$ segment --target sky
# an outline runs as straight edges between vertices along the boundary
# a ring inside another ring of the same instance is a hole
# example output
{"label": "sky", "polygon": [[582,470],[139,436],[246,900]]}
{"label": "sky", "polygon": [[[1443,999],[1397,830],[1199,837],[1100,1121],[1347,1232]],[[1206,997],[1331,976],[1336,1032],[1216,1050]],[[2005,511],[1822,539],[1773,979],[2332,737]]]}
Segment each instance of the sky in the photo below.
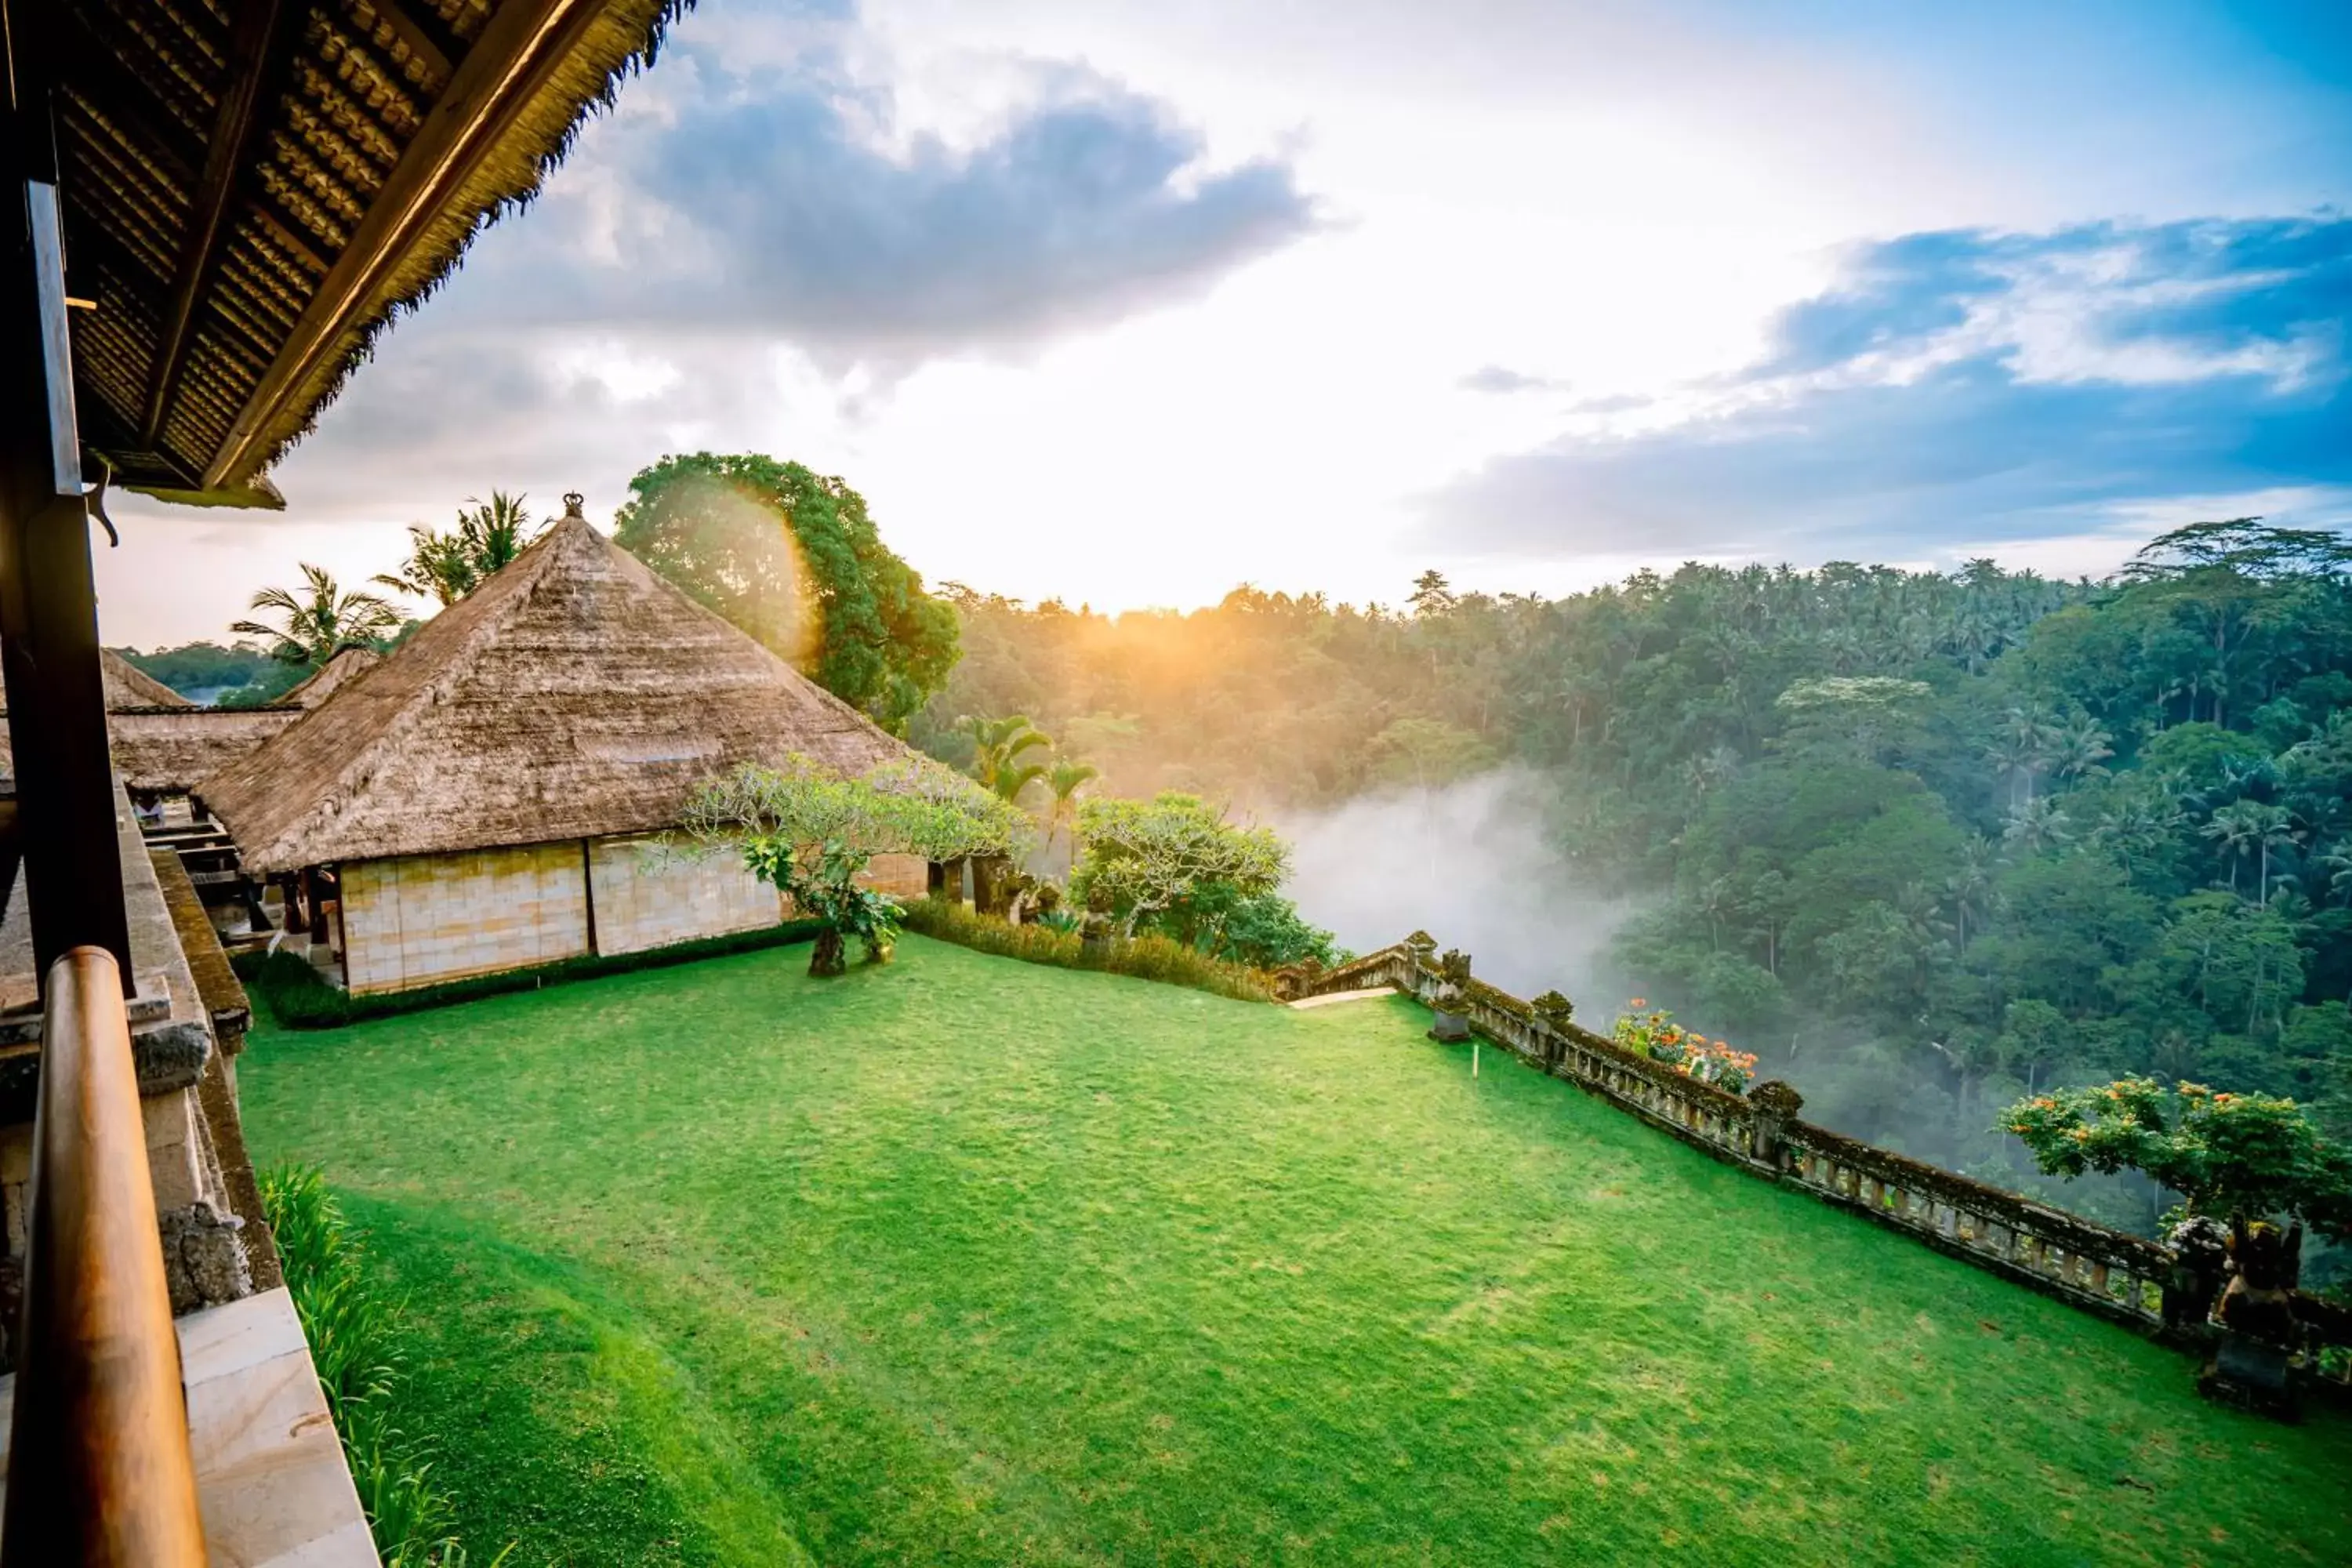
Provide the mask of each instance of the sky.
{"label": "sky", "polygon": [[2259,513],[2305,526],[2352,521],[2352,5],[2084,1],[1940,6],[1760,1],[1200,0],[1180,6],[1076,0],[701,1],[528,206],[486,231],[449,284],[402,322],[276,473],[284,513],[198,511],[121,497],[121,549],[99,552],[102,636],[144,647],[226,635],[253,592],[314,561],[353,584],[399,563],[411,521],[444,528],[467,499],[519,489],[544,514],[573,489],[606,527],[634,473],[668,452],[760,450],[843,477],[865,494],[886,540],[931,581],[1109,609],[1212,604],[1237,584],[1397,604],[1429,567],[1470,588],[1555,594],[1683,559],[1952,566],[1979,554],[2065,575],[2109,573],[2156,531],[2198,518]]}

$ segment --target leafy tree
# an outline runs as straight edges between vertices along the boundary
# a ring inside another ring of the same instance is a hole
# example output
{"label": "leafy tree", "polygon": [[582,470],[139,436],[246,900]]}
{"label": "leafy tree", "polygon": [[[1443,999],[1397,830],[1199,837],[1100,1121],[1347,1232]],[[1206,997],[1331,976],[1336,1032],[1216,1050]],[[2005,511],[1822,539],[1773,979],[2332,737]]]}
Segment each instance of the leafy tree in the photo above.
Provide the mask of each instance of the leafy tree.
{"label": "leafy tree", "polygon": [[1122,920],[1122,933],[1132,937],[1139,923],[1212,885],[1221,885],[1242,898],[1272,893],[1287,872],[1287,850],[1269,827],[1242,827],[1227,822],[1221,812],[1193,795],[1167,791],[1150,801],[1097,797],[1085,802],[1079,809],[1077,833],[1082,853],[1072,881],[1073,898],[1084,904],[1100,889]]}
{"label": "leafy tree", "polygon": [[617,519],[615,540],[697,599],[801,668],[822,685],[897,733],[943,684],[959,656],[958,622],[952,607],[924,591],[920,576],[881,542],[862,497],[845,481],[759,454],[719,456],[705,452],[667,458],[636,474]]}
{"label": "leafy tree", "polygon": [[844,972],[847,941],[860,940],[870,963],[886,959],[898,931],[897,906],[856,881],[877,853],[914,853],[934,861],[1010,852],[1027,840],[1028,822],[1017,809],[930,763],[887,763],[859,778],[843,779],[798,756],[781,770],[748,764],[706,785],[689,800],[681,818],[686,831],[698,849],[732,845],[749,870],[790,898],[797,913],[822,923],[809,973],[825,976]]}
{"label": "leafy tree", "polygon": [[1391,721],[1373,739],[1376,775],[1384,782],[1431,787],[1488,770],[1499,760],[1494,749],[1479,734],[1444,721],[1409,715]]}
{"label": "leafy tree", "polygon": [[230,647],[209,641],[198,641],[143,654],[134,647],[113,649],[131,665],[184,695],[233,691],[261,679],[283,676],[285,668],[267,652],[243,641]]}
{"label": "leafy tree", "polygon": [[2002,1115],[2003,1128],[2024,1143],[2043,1173],[2072,1179],[2091,1172],[2140,1171],[2183,1197],[2190,1213],[2242,1219],[2285,1214],[2301,1217],[2332,1237],[2352,1237],[2352,1152],[2323,1137],[2294,1100],[2271,1096],[2215,1091],[2200,1084],[2183,1082],[2168,1092],[2153,1079],[2133,1077],[2099,1086],[2063,1089],[2018,1101]]}
{"label": "leafy tree", "polygon": [[410,524],[411,553],[407,563],[395,574],[380,574],[373,581],[394,591],[432,598],[444,608],[457,602],[514,560],[539,532],[524,506],[525,497],[494,490],[488,502],[471,500],[468,509],[460,510],[455,528],[442,534],[416,523]]}
{"label": "leafy tree", "polygon": [[401,624],[398,612],[379,595],[360,591],[343,592],[330,573],[306,563],[299,565],[304,581],[301,589],[266,588],[255,594],[249,607],[257,611],[273,612],[279,617],[277,625],[250,619],[233,623],[230,631],[272,639],[272,657],[285,663],[314,669],[346,647],[367,646],[396,630]]}

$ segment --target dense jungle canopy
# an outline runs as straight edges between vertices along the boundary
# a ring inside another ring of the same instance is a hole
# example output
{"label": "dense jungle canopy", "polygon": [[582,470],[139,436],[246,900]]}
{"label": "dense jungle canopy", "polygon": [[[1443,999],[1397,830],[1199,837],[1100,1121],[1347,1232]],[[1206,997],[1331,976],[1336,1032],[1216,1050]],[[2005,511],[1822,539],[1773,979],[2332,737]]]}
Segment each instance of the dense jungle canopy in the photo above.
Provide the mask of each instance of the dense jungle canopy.
{"label": "dense jungle canopy", "polygon": [[[2034,1186],[2030,1161],[1990,1128],[1998,1109],[2028,1089],[2132,1070],[2297,1097],[2343,1129],[2352,1111],[2352,552],[2338,536],[2234,519],[2168,533],[2107,584],[2055,582],[1979,560],[1951,574],[1835,563],[1813,571],[1692,564],[1559,599],[1455,593],[1431,573],[1399,612],[1240,588],[1211,610],[1111,616],[944,588],[961,618],[963,658],[911,732],[953,761],[961,713],[1024,712],[1128,795],[1181,787],[1276,809],[1333,804],[1381,785],[1435,786],[1510,762],[1540,779],[1549,833],[1591,894],[1636,900],[1611,954],[1624,984],[1753,1049],[1805,1091],[1819,1120],[2017,1186]],[[2145,1184],[2115,1184],[2066,1200],[2146,1229],[2158,1198]]]}

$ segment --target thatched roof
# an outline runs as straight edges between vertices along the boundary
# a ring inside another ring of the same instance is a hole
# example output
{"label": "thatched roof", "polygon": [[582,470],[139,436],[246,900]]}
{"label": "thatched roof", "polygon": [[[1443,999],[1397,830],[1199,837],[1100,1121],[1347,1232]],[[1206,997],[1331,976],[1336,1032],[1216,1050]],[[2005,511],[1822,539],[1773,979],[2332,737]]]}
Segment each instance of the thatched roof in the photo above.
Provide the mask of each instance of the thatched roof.
{"label": "thatched roof", "polygon": [[235,837],[247,867],[266,873],[331,862],[653,831],[674,826],[685,799],[703,782],[748,760],[779,764],[796,753],[850,775],[912,754],[905,746],[598,533],[576,511],[567,515],[510,564],[282,733],[202,784],[196,793]]}
{"label": "thatched roof", "polygon": [[390,321],[436,286],[484,224],[530,195],[589,110],[610,99],[622,75],[651,59],[666,24],[691,0],[44,0],[18,10],[39,19],[47,47],[20,59],[49,64],[54,105],[69,293],[95,302],[70,314],[78,410],[84,439],[110,461],[118,482],[177,500],[229,505],[283,505],[261,474],[308,426]]}
{"label": "thatched roof", "polygon": [[[111,649],[100,647],[100,666],[105,705],[110,713],[145,708],[194,708],[190,700],[142,671]],[[5,698],[0,698],[0,711],[5,711]]]}
{"label": "thatched roof", "polygon": [[128,789],[147,794],[175,795],[192,793],[196,785],[254,750],[301,716],[299,710],[278,706],[249,709],[184,708],[173,710],[153,709],[112,714],[109,720],[110,746],[118,776]]}
{"label": "thatched roof", "polygon": [[348,680],[380,663],[383,656],[371,648],[349,646],[333,654],[319,669],[278,697],[278,702],[308,710],[318,706]]}
{"label": "thatched roof", "polygon": [[[118,775],[126,788],[147,794],[182,794],[259,745],[300,715],[299,709],[284,706],[242,710],[203,708],[138,669],[110,649],[100,648],[100,663],[110,749]],[[13,777],[13,759],[5,725],[0,725],[0,776]],[[0,714],[5,714],[5,698],[0,698]]]}

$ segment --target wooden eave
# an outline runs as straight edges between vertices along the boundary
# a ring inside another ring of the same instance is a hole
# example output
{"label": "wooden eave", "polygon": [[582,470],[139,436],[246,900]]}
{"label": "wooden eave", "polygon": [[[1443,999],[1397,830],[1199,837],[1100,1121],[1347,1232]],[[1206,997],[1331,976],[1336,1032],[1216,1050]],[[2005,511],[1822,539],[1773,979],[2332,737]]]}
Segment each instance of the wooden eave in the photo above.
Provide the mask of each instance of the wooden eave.
{"label": "wooden eave", "polygon": [[655,51],[666,24],[691,0],[53,0],[40,52],[50,64],[69,293],[91,303],[72,314],[77,404],[85,443],[121,486],[200,505],[281,506],[266,470],[308,427],[396,313],[419,302],[456,264],[478,228],[533,193],[584,118]]}

